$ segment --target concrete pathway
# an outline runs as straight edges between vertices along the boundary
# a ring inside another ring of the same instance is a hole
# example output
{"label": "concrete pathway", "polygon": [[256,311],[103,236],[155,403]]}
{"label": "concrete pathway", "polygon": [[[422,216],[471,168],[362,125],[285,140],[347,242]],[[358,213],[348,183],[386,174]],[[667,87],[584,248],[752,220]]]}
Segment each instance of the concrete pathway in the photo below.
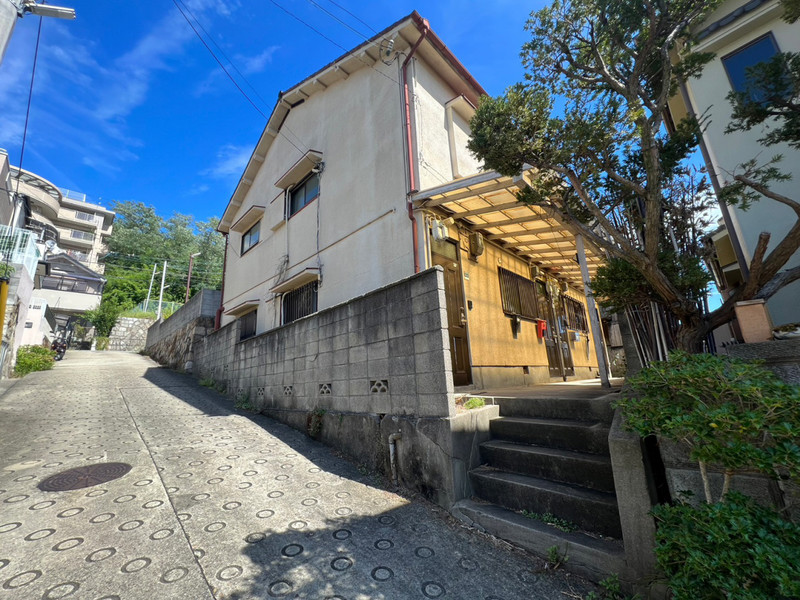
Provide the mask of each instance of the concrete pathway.
{"label": "concrete pathway", "polygon": [[[71,352],[51,371],[31,374],[13,384],[0,398],[0,599],[45,599],[118,600],[288,598],[344,600],[434,598],[492,600],[580,598],[590,589],[584,582],[561,571],[545,571],[542,562],[453,523],[427,504],[409,501],[379,487],[379,481],[302,434],[266,418],[234,410],[227,398],[200,386],[191,378],[158,367],[148,359],[134,354]],[[98,480],[50,477],[69,469],[124,462],[99,474],[114,480],[66,491],[40,491]]]}

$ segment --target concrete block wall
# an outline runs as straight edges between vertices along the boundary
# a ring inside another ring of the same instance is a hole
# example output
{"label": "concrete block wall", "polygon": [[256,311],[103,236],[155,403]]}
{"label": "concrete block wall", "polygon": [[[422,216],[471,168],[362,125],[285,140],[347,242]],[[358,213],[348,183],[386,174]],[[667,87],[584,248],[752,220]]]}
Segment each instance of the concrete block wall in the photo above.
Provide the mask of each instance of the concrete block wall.
{"label": "concrete block wall", "polygon": [[226,385],[228,394],[234,397],[246,397],[257,408],[308,411],[321,409],[360,413],[447,417],[455,413],[442,270],[435,268],[247,340],[239,341],[238,323],[234,322],[204,338],[194,349],[194,370],[200,377],[209,377]]}

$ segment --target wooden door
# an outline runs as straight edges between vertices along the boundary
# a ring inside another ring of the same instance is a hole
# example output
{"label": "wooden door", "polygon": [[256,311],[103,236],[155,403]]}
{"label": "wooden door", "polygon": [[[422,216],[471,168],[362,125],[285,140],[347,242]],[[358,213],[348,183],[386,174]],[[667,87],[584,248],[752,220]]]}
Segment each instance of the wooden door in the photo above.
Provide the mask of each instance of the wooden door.
{"label": "wooden door", "polygon": [[469,352],[466,313],[466,306],[462,283],[462,275],[458,249],[455,243],[448,241],[438,242],[431,239],[432,249],[432,264],[442,266],[444,270],[445,294],[454,385],[459,386],[472,384]]}

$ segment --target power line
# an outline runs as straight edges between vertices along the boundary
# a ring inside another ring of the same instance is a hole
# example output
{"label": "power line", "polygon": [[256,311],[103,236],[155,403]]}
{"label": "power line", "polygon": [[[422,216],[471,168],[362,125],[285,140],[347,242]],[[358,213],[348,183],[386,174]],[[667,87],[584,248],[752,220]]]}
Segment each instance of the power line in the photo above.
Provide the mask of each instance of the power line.
{"label": "power line", "polygon": [[313,0],[308,0],[310,4],[314,6],[318,9],[326,14],[348,29],[364,39],[366,41],[368,41],[368,37],[345,22],[323,7]]}
{"label": "power line", "polygon": [[[290,11],[279,4],[274,0],[269,0],[272,4],[294,19],[313,31],[321,37],[344,51],[346,55],[353,55],[353,50],[349,50],[320,31]],[[371,65],[362,58],[360,56],[354,55],[364,64],[394,83],[399,85],[399,82],[390,76]]]}
{"label": "power line", "polygon": [[362,20],[356,15],[351,12],[344,7],[340,5],[333,0],[327,0],[332,4],[352,17],[364,25],[374,33],[376,34],[379,32],[372,27],[368,24]]}
{"label": "power line", "polygon": [[32,96],[38,59],[43,18],[40,15],[39,21],[34,55],[31,78],[27,103],[26,116],[24,125],[19,164],[19,170],[18,174],[15,194],[19,194],[19,188],[23,165],[24,155],[28,129],[32,100]]}

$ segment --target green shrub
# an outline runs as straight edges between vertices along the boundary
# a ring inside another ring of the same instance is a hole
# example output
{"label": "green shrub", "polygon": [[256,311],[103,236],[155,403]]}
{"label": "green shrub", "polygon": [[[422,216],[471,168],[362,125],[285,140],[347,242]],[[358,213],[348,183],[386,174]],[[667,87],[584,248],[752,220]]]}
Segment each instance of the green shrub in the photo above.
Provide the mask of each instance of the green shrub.
{"label": "green shrub", "polygon": [[667,575],[674,600],[771,600],[800,598],[800,525],[784,520],[775,512],[736,492],[730,492],[723,503],[705,504],[696,509],[688,505],[660,506],[653,511],[658,523],[656,538],[656,554],[658,563]]}
{"label": "green shrub", "polygon": [[479,408],[485,406],[485,400],[480,397],[472,397],[464,403],[463,407],[469,410]]}
{"label": "green shrub", "polygon": [[712,502],[706,469],[707,463],[717,463],[725,469],[724,495],[729,488],[732,475],[738,468],[756,469],[773,477],[778,473],[792,477],[800,475],[800,389],[784,382],[756,363],[709,355],[674,352],[667,362],[656,363],[629,379],[630,389],[617,403],[626,417],[626,427],[644,436],[656,434],[688,446],[692,458],[698,461],[704,482],[707,502]]}
{"label": "green shrub", "polygon": [[19,376],[23,376],[31,372],[53,369],[55,352],[44,347],[40,346],[21,346],[17,353],[17,359],[15,367],[15,373]]}
{"label": "green shrub", "polygon": [[95,346],[96,350],[101,351],[108,350],[110,341],[109,337],[101,336],[96,337],[96,344]]}

